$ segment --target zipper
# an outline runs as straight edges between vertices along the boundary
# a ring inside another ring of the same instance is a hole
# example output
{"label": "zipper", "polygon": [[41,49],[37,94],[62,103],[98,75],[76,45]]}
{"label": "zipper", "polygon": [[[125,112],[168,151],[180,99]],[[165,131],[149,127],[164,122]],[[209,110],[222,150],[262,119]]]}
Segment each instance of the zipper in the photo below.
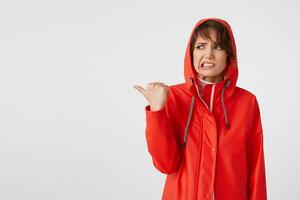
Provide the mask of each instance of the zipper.
{"label": "zipper", "polygon": [[209,110],[209,108],[205,101],[203,100],[199,92],[199,90],[196,82],[195,85],[198,96],[205,106],[206,106],[207,110]]}
{"label": "zipper", "polygon": [[203,100],[201,96],[198,88],[197,83],[195,83],[195,85],[198,96],[203,103],[207,109],[208,110],[211,112],[212,112],[213,106],[213,101],[215,89],[215,84],[213,84],[212,89],[210,100],[210,107],[208,107],[208,106],[204,100]]}
{"label": "zipper", "polygon": [[[215,84],[213,84],[212,89],[210,100],[210,107],[208,107],[208,106],[205,101],[204,101],[200,95],[198,87],[196,83],[195,84],[195,85],[198,96],[203,103],[210,112],[212,112],[213,106],[213,101],[215,89]],[[198,160],[197,173],[196,178],[197,176],[195,187],[195,192],[193,193],[195,193],[194,197],[195,195],[195,200],[197,200],[198,190],[198,180],[200,163],[203,145],[202,141],[203,141],[202,135],[201,138],[201,153],[199,148],[198,153],[200,153],[200,158]],[[214,200],[214,192],[213,190],[212,199],[213,200]],[[203,128],[203,121],[202,123],[202,130]]]}
{"label": "zipper", "polygon": [[211,93],[210,104],[210,112],[212,112],[213,108],[213,101],[215,89],[215,84],[213,84]]}

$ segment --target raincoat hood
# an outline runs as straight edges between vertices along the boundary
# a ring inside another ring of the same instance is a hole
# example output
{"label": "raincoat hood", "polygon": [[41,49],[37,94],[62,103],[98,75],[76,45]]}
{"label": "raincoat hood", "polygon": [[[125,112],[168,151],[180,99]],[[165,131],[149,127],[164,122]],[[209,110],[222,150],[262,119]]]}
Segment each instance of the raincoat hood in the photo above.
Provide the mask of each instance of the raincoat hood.
{"label": "raincoat hood", "polygon": [[221,23],[227,30],[230,36],[231,43],[232,47],[232,50],[234,55],[228,63],[225,69],[226,70],[224,78],[224,80],[217,83],[217,87],[222,87],[226,82],[230,82],[228,90],[232,93],[232,89],[236,84],[238,76],[238,66],[237,59],[236,46],[232,30],[229,24],[225,20],[217,18],[205,18],[200,20],[199,20],[194,27],[190,35],[188,43],[186,50],[184,61],[184,73],[185,81],[186,85],[189,90],[192,90],[192,86],[198,76],[196,71],[194,68],[190,54],[190,47],[193,33],[197,28],[199,26],[206,21],[211,20],[213,20]]}

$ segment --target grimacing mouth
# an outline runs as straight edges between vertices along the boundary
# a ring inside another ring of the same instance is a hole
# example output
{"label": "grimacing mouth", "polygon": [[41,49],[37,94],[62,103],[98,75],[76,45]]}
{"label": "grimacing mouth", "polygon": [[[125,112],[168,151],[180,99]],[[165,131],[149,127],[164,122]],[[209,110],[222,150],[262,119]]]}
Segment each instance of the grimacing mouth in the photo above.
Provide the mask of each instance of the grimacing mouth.
{"label": "grimacing mouth", "polygon": [[204,61],[200,64],[200,68],[201,66],[202,68],[205,63],[208,64],[212,64],[213,66],[217,65],[213,62],[208,61]]}

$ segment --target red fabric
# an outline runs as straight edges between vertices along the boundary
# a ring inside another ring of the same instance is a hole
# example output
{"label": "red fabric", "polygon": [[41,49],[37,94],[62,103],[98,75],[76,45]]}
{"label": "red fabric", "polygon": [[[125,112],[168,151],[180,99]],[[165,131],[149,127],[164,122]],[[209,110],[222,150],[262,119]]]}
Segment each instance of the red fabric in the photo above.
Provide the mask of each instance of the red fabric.
{"label": "red fabric", "polygon": [[[162,109],[157,111],[151,111],[149,105],[145,106],[146,120],[146,136],[147,146],[155,167],[161,172],[167,175],[162,197],[163,200],[197,200],[212,199],[213,191],[215,200],[266,200],[267,196],[265,166],[264,162],[263,133],[258,102],[255,95],[246,90],[236,86],[238,71],[237,59],[233,59],[227,67],[224,81],[218,82],[215,86],[212,113],[208,110],[197,94],[195,84],[197,77],[191,62],[189,49],[190,41],[185,52],[184,72],[185,82],[169,86],[169,90],[166,103]],[[236,47],[231,28],[225,20],[214,18],[208,18],[198,21],[193,30],[207,19],[213,19],[223,23],[230,33],[233,49],[236,55]],[[183,146],[184,138],[184,131],[187,124],[192,96],[195,96],[195,101],[187,135],[186,147]],[[230,127],[226,129],[224,109],[222,105],[221,91],[227,80],[231,80],[224,92],[224,101]],[[205,102],[209,105],[212,85],[205,85],[203,97]]]}

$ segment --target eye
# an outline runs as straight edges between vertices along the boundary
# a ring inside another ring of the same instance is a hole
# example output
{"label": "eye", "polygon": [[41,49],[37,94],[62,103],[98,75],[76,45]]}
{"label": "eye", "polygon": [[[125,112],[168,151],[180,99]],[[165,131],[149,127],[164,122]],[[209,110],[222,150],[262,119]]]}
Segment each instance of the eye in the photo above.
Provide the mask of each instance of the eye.
{"label": "eye", "polygon": [[220,45],[216,45],[216,47],[215,45],[216,49],[223,50],[223,47],[222,49]]}
{"label": "eye", "polygon": [[204,49],[204,45],[197,45],[196,48],[199,49]]}

